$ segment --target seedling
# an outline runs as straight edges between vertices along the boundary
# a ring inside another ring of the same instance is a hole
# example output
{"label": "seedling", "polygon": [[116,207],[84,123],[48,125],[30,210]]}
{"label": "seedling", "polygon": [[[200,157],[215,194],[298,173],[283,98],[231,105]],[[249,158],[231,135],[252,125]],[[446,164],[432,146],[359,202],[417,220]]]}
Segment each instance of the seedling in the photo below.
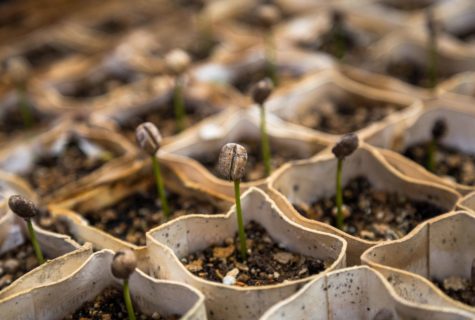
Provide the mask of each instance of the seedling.
{"label": "seedling", "polygon": [[8,203],[11,210],[17,215],[22,218],[26,221],[30,238],[39,264],[43,264],[45,260],[36,236],[35,230],[34,230],[31,219],[39,214],[39,210],[37,206],[31,201],[25,198],[20,195],[14,195],[9,198]]}
{"label": "seedling", "polygon": [[435,121],[431,131],[432,138],[428,145],[427,156],[427,170],[434,172],[435,170],[437,149],[438,145],[441,140],[446,134],[447,130],[447,125],[444,119],[439,119]]}
{"label": "seedling", "polygon": [[427,48],[428,52],[428,63],[429,84],[431,89],[435,88],[437,84],[438,72],[438,56],[437,52],[438,48],[437,41],[437,28],[436,23],[434,19],[433,13],[431,9],[426,10],[426,25],[428,37],[428,44]]}
{"label": "seedling", "polygon": [[245,260],[247,256],[247,250],[246,237],[243,220],[240,197],[240,182],[245,173],[245,169],[248,157],[246,149],[241,145],[234,143],[228,143],[222,147],[219,157],[217,171],[225,179],[230,180],[234,182],[234,188],[236,208],[239,238],[240,244],[240,253],[242,260]]}
{"label": "seedling", "polygon": [[271,79],[274,86],[277,86],[279,81],[277,69],[275,61],[275,43],[272,28],[272,26],[278,22],[281,18],[281,14],[279,9],[274,5],[269,4],[259,5],[257,14],[264,28],[266,29],[265,34],[265,50],[266,70],[267,76]]}
{"label": "seedling", "polygon": [[162,138],[158,129],[152,122],[146,122],[139,125],[136,129],[136,139],[139,147],[147,153],[151,157],[153,170],[156,182],[157,189],[161,202],[162,209],[165,219],[168,219],[170,212],[164,186],[160,165],[155,155],[161,146]]}
{"label": "seedling", "polygon": [[359,143],[358,137],[355,133],[350,133],[343,136],[339,142],[331,149],[337,160],[336,185],[336,202],[337,210],[336,225],[338,229],[343,229],[344,223],[344,216],[342,208],[343,206],[342,178],[342,171],[343,163],[344,159],[353,153],[358,147]]}
{"label": "seedling", "polygon": [[331,32],[333,41],[336,49],[335,55],[340,61],[344,57],[346,50],[346,46],[344,34],[344,28],[343,24],[344,20],[344,16],[342,12],[338,10],[333,10],[331,14],[332,26]]}
{"label": "seedling", "polygon": [[16,57],[10,59],[7,66],[8,72],[15,86],[18,98],[18,104],[20,111],[24,127],[27,128],[31,128],[33,125],[33,118],[30,105],[28,101],[27,94],[27,82],[29,78],[30,74],[30,68],[28,62],[24,59],[20,57]]}
{"label": "seedling", "polygon": [[269,78],[265,78],[267,79],[262,80],[255,84],[251,90],[252,99],[260,108],[260,120],[261,142],[261,150],[265,171],[265,175],[269,176],[271,172],[271,156],[269,140],[267,132],[266,123],[266,112],[264,104],[272,92],[273,87],[272,82]]}
{"label": "seedling", "polygon": [[165,57],[165,62],[170,72],[174,74],[175,78],[175,85],[173,93],[173,103],[177,129],[179,133],[185,129],[185,106],[183,90],[184,88],[184,75],[189,66],[191,62],[190,56],[184,51],[179,49],[175,49],[168,53]]}
{"label": "seedling", "polygon": [[134,272],[137,265],[137,259],[134,252],[129,249],[123,249],[116,252],[113,258],[111,266],[111,271],[114,276],[115,277],[123,280],[123,292],[124,300],[128,314],[129,320],[136,320],[136,318],[130,294],[129,283],[129,279],[132,273]]}

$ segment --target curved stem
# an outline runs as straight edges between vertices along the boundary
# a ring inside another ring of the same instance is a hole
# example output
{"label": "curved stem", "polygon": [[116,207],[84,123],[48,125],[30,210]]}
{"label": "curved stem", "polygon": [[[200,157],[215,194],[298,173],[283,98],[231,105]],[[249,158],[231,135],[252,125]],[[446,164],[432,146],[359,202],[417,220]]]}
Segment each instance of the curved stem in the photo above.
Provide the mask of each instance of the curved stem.
{"label": "curved stem", "polygon": [[275,59],[275,49],[273,36],[272,31],[270,31],[266,34],[265,38],[266,36],[265,43],[266,41],[265,49],[266,69],[267,75],[271,80],[274,85],[274,86],[278,86],[279,81],[276,64]]}
{"label": "curved stem", "polygon": [[336,177],[336,200],[337,210],[336,225],[338,229],[342,229],[344,225],[344,218],[342,210],[343,203],[342,184],[342,167],[343,161],[342,159],[338,159]]}
{"label": "curved stem", "polygon": [[123,291],[124,301],[127,309],[129,320],[136,320],[135,312],[134,311],[132,301],[130,295],[130,291],[129,286],[128,279],[125,279],[123,283]]}
{"label": "curved stem", "polygon": [[181,83],[180,78],[178,75],[175,82],[175,85],[173,99],[174,109],[176,121],[177,131],[180,132],[184,130],[185,126],[185,106],[182,87]]}
{"label": "curved stem", "polygon": [[27,222],[28,230],[30,236],[31,242],[33,246],[38,262],[40,265],[44,263],[45,260],[40,246],[37,240],[35,231],[34,230],[31,219],[27,219],[26,222]]}
{"label": "curved stem", "polygon": [[429,84],[431,89],[434,89],[437,85],[438,72],[437,59],[437,42],[436,37],[431,35],[429,39],[429,44],[428,48],[429,52],[428,51],[429,59],[429,79],[430,83]]}
{"label": "curved stem", "polygon": [[234,180],[235,201],[236,205],[236,213],[238,225],[238,230],[240,245],[240,252],[242,260],[245,260],[247,256],[247,249],[246,236],[244,228],[243,218],[242,213],[240,197],[240,180]]}
{"label": "curved stem", "polygon": [[263,162],[265,171],[265,175],[266,177],[270,175],[271,171],[271,156],[269,140],[267,133],[266,124],[266,111],[263,105],[261,105],[260,108],[261,119],[260,123],[261,139],[261,149]]}
{"label": "curved stem", "polygon": [[21,115],[24,127],[27,128],[31,128],[33,124],[33,119],[29,103],[28,104],[27,94],[25,89],[21,87],[18,87],[17,91],[19,102],[18,100]]}
{"label": "curved stem", "polygon": [[165,191],[160,165],[156,157],[157,156],[152,156],[152,164],[155,177],[156,181],[157,189],[161,202],[161,205],[164,217],[167,219],[169,218],[170,212],[166,196]]}

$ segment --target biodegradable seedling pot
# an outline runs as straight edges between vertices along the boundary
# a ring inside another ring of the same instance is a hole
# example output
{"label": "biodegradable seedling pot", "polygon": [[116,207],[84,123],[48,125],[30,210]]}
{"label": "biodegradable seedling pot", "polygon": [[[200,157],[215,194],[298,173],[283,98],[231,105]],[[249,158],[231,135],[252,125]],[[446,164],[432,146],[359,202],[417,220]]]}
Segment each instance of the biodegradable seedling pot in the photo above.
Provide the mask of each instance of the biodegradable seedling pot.
{"label": "biodegradable seedling pot", "polygon": [[[391,125],[400,126],[420,112],[422,108],[421,104],[407,95],[371,88],[351,80],[336,70],[328,70],[307,77],[295,84],[275,93],[267,103],[268,110],[282,119],[293,123],[288,127],[297,127],[309,134],[333,142],[338,141],[343,134],[356,131],[362,140],[369,139],[375,136],[379,136],[384,127]],[[320,119],[328,117],[331,121],[330,116],[337,114],[336,108],[348,108],[348,112],[355,112],[353,116],[343,119],[340,124],[325,128],[321,128]],[[368,105],[367,114],[378,112],[379,116],[375,119],[368,119],[363,123],[346,128],[344,124],[354,120],[357,114],[362,119],[369,118],[361,113],[356,113],[357,110]],[[392,105],[392,110],[385,111],[387,105]],[[359,104],[352,104],[353,101],[360,101]],[[346,130],[348,132],[342,132],[342,127]]]}
{"label": "biodegradable seedling pot", "polygon": [[[360,253],[379,242],[371,241],[351,235],[330,225],[304,217],[297,210],[293,204],[306,205],[334,195],[336,186],[335,177],[337,160],[330,152],[324,152],[310,160],[305,160],[286,165],[273,175],[269,181],[268,190],[271,197],[287,217],[305,227],[338,235],[348,240],[347,259],[348,265],[360,264]],[[373,189],[400,194],[414,200],[424,201],[450,211],[455,205],[459,197],[458,193],[446,187],[417,180],[406,177],[390,166],[380,154],[373,148],[363,143],[357,150],[344,161],[342,177],[343,186],[354,177],[362,176],[369,180]]]}
{"label": "biodegradable seedling pot", "polygon": [[[189,284],[203,292],[206,297],[208,316],[212,319],[256,319],[271,305],[295,292],[301,285],[314,277],[287,281],[279,284],[254,287],[241,287],[208,281],[193,275],[179,260],[191,253],[204,249],[211,245],[222,242],[225,238],[233,236],[237,230],[235,206],[225,215],[196,215],[183,217],[152,230],[147,235],[147,246],[150,256],[150,268],[153,275],[159,278],[179,281]],[[301,227],[287,219],[269,198],[260,189],[252,188],[242,195],[242,209],[244,224],[252,220],[262,225],[273,239],[289,250],[321,259],[325,261],[332,260],[327,265],[326,271],[337,269],[345,265],[345,255],[346,243],[340,238]]]}
{"label": "biodegradable seedling pot", "polygon": [[[420,225],[409,234],[402,239],[388,243],[383,243],[367,250],[361,257],[362,262],[380,271],[385,275],[390,274],[393,270],[400,271],[404,275],[401,279],[413,277],[417,281],[412,281],[415,285],[398,285],[398,294],[405,299],[418,303],[449,306],[470,312],[475,316],[475,308],[452,299],[438,288],[430,279],[441,281],[451,276],[460,276],[470,279],[471,275],[472,261],[475,256],[474,240],[472,231],[475,224],[475,217],[471,214],[462,211],[450,213],[431,219]],[[435,295],[437,300],[432,300]]]}
{"label": "biodegradable seedling pot", "polygon": [[465,211],[470,212],[475,214],[475,192],[471,192],[459,200],[457,204],[457,208],[458,208]]}
{"label": "biodegradable seedling pot", "polygon": [[[290,319],[319,319],[323,320],[358,319],[428,319],[470,319],[469,315],[454,309],[431,307],[411,304],[399,298],[385,278],[377,272],[365,266],[359,266],[335,271],[319,276],[314,280],[303,287],[300,291],[270,308],[260,319],[265,320]],[[385,317],[381,318],[384,313]]]}
{"label": "biodegradable seedling pot", "polygon": [[447,80],[440,84],[439,88],[439,93],[445,97],[453,99],[458,99],[466,101],[469,103],[473,104],[475,97],[475,72],[462,72]]}
{"label": "biodegradable seedling pot", "polygon": [[38,173],[33,171],[37,161],[45,161],[44,156],[52,160],[57,155],[63,154],[68,142],[75,141],[83,154],[89,159],[99,159],[101,165],[93,167],[85,174],[75,176],[72,181],[63,181],[63,186],[53,187],[53,181],[49,181],[49,186],[31,186],[40,195],[45,203],[53,199],[57,200],[69,195],[74,192],[78,192],[89,186],[113,180],[123,173],[116,168],[129,159],[135,154],[135,148],[120,135],[103,129],[91,128],[71,122],[66,120],[51,130],[30,140],[3,149],[0,153],[0,168],[19,175],[27,179],[37,179],[30,175]]}
{"label": "biodegradable seedling pot", "polygon": [[[409,147],[422,143],[431,141],[431,130],[437,120],[441,119],[446,123],[447,131],[438,144],[441,146],[449,147],[466,154],[475,154],[475,144],[472,143],[472,137],[475,132],[472,125],[475,115],[470,105],[462,101],[444,98],[440,98],[427,103],[427,110],[405,127],[396,128],[389,126],[383,130],[382,135],[368,140],[369,143],[375,145],[385,148],[389,148],[401,153],[405,152]],[[399,171],[408,176],[419,179],[445,185],[455,189],[463,195],[475,190],[475,186],[465,185],[457,182],[454,177],[446,176],[438,176],[433,173],[425,169],[426,163],[420,165],[414,162],[400,154],[387,150],[379,150],[383,155],[390,165],[394,167]],[[382,141],[381,137],[385,137],[385,141]]]}
{"label": "biodegradable seedling pot", "polygon": [[[121,281],[112,275],[110,266],[112,261],[113,251],[103,250],[93,254],[79,266],[67,277],[53,283],[34,288],[28,292],[6,299],[0,300],[0,312],[4,320],[23,319],[62,319],[77,310],[84,303],[92,300],[105,289],[109,287],[121,289]],[[206,313],[203,295],[196,290],[186,285],[173,282],[153,279],[137,269],[130,277],[129,282],[133,303],[137,311],[141,312],[149,316],[157,312],[162,316],[177,314],[181,315],[181,319],[206,320]]]}
{"label": "biodegradable seedling pot", "polygon": [[[248,110],[229,110],[208,120],[178,136],[174,142],[163,147],[158,154],[159,159],[175,173],[185,185],[205,190],[213,194],[219,195],[226,200],[233,201],[234,194],[232,182],[220,179],[196,159],[205,159],[209,161],[218,160],[219,151],[224,144],[231,142],[238,143],[242,140],[256,141],[259,150],[260,129],[259,124],[259,109],[255,107]],[[328,144],[324,141],[315,136],[310,136],[299,130],[288,128],[285,123],[268,112],[266,116],[267,133],[271,147],[271,159],[276,160],[275,151],[288,154],[291,159],[300,159],[310,157],[320,151]],[[251,186],[264,186],[266,179],[259,176],[258,180],[242,183],[243,190]]]}

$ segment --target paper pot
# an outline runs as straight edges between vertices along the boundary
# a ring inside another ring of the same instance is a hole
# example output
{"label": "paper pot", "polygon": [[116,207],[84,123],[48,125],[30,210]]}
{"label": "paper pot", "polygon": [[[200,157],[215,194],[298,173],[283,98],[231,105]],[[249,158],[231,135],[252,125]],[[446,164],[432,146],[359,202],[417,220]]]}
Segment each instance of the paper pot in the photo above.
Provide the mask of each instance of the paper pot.
{"label": "paper pot", "polygon": [[463,72],[441,83],[438,89],[440,93],[449,98],[465,100],[466,101],[473,104],[475,97],[475,72]]}
{"label": "paper pot", "polygon": [[[125,163],[121,169],[125,172],[123,177],[110,183],[105,183],[80,193],[73,197],[58,202],[54,202],[49,205],[49,209],[53,217],[65,223],[68,227],[69,231],[77,241],[81,243],[88,242],[92,243],[95,249],[110,249],[116,251],[122,248],[126,247],[134,250],[139,258],[139,268],[145,271],[148,270],[148,252],[144,246],[139,246],[125,240],[123,240],[106,231],[100,229],[89,223],[89,221],[82,214],[92,211],[103,215],[106,208],[120,201],[137,192],[146,191],[150,186],[155,185],[154,177],[151,175],[152,169],[150,163],[146,161],[139,161],[131,163]],[[172,191],[181,195],[185,196],[205,202],[210,203],[221,212],[225,212],[230,207],[230,203],[222,200],[212,194],[206,193],[201,190],[183,186],[179,181],[170,174],[165,176],[165,187],[167,191]],[[141,219],[138,215],[136,219]],[[194,212],[185,212],[189,214]]]}
{"label": "paper pot", "polygon": [[[208,281],[191,274],[179,260],[186,255],[206,248],[211,245],[222,242],[226,238],[234,235],[237,230],[235,207],[225,215],[198,215],[181,217],[174,221],[152,230],[147,235],[147,246],[149,251],[151,272],[155,277],[187,283],[204,293],[209,317],[213,319],[257,319],[268,307],[295,292],[301,285],[315,276],[299,280],[292,280],[276,285],[253,287],[247,287],[229,286],[219,283]],[[252,188],[242,195],[243,218],[245,223],[252,220],[262,225],[273,239],[289,250],[321,259],[325,261],[332,261],[324,272],[345,266],[345,252],[346,244],[341,238],[307,229],[299,226],[288,219],[280,212],[272,201],[260,189]]]}
{"label": "paper pot", "polygon": [[[286,216],[297,223],[305,227],[324,232],[328,232],[343,237],[348,243],[347,259],[348,265],[360,264],[360,255],[365,250],[379,242],[366,240],[346,233],[330,225],[304,217],[296,210],[293,204],[310,204],[316,200],[334,195],[335,189],[335,176],[337,161],[332,153],[326,151],[310,160],[305,160],[286,165],[273,175],[269,182],[269,194]],[[458,193],[446,187],[413,179],[403,175],[391,167],[375,149],[365,144],[361,144],[359,148],[350,156],[346,159],[343,168],[342,181],[343,187],[350,179],[360,176],[367,178],[371,183],[374,189],[379,189],[404,195],[411,199],[425,201],[449,211],[454,207],[459,197]]]}
{"label": "paper pot", "polygon": [[5,149],[0,152],[0,169],[17,174],[24,177],[31,171],[35,163],[41,156],[59,154],[63,151],[70,138],[77,138],[79,144],[82,152],[86,154],[90,159],[96,159],[104,156],[106,162],[101,166],[90,173],[86,174],[81,177],[76,177],[74,181],[66,181],[64,185],[59,188],[48,190],[48,188],[41,189],[35,186],[34,191],[41,195],[42,199],[45,203],[53,199],[57,200],[70,195],[74,192],[78,192],[83,188],[102,182],[110,181],[121,175],[120,170],[116,170],[117,167],[132,157],[135,153],[135,148],[121,136],[116,133],[101,129],[91,128],[78,124],[74,124],[70,121],[66,120],[46,133]]}
{"label": "paper pot", "polygon": [[383,276],[377,272],[365,266],[360,266],[335,271],[319,276],[314,280],[303,287],[300,291],[269,309],[261,318],[261,320],[294,319],[318,319],[322,320],[359,319],[382,319],[377,317],[378,314],[387,314],[386,319],[470,319],[469,315],[455,310],[436,308],[412,304],[400,299]]}
{"label": "paper pot", "polygon": [[[80,265],[67,277],[53,283],[37,287],[26,293],[9,298],[0,300],[0,312],[4,320],[30,319],[40,320],[61,319],[74,312],[84,303],[92,300],[106,288],[113,287],[121,290],[123,282],[113,277],[110,269],[113,252],[108,250],[104,250],[95,253]],[[152,279],[139,270],[135,270],[129,280],[131,295],[135,310],[150,316],[157,311],[161,316],[177,314],[181,315],[181,319],[206,320],[206,314],[203,295],[196,290],[186,285],[168,281]]]}
{"label": "paper pot", "polygon": [[[229,142],[250,141],[256,140],[259,144],[260,130],[259,124],[260,118],[258,109],[255,107],[248,110],[229,110],[208,120],[178,136],[174,142],[162,148],[159,157],[180,179],[186,185],[195,188],[200,188],[210,193],[218,195],[227,200],[233,201],[234,197],[233,183],[219,178],[197,160],[204,157],[217,160],[222,146]],[[328,143],[316,136],[310,136],[304,132],[290,128],[279,119],[268,112],[266,116],[267,131],[272,151],[278,150],[287,152],[295,159],[307,158],[322,150]],[[243,191],[251,186],[264,186],[266,179],[260,179],[242,183]]]}
{"label": "paper pot", "polygon": [[[327,106],[333,107],[336,103],[344,104],[352,100],[359,100],[363,103],[372,105],[375,110],[384,108],[388,104],[393,105],[395,110],[378,120],[360,128],[357,132],[361,139],[369,139],[380,134],[385,127],[390,125],[397,126],[403,125],[420,112],[422,108],[421,104],[407,95],[371,88],[353,81],[345,77],[339,72],[335,70],[328,70],[308,77],[276,93],[268,102],[268,110],[285,121],[294,122],[294,126],[310,134],[335,143],[342,135],[329,132],[318,131],[304,125],[305,115],[310,115],[317,112],[324,113]],[[350,104],[349,108],[356,108]]]}
{"label": "paper pot", "polygon": [[[431,140],[431,131],[435,121],[443,118],[447,125],[448,130],[441,142],[442,145],[451,147],[469,154],[475,153],[475,145],[472,141],[472,138],[475,133],[472,124],[475,118],[475,113],[471,110],[472,106],[462,101],[444,98],[438,98],[438,99],[427,102],[427,110],[405,127],[395,128],[389,126],[383,130],[382,135],[368,140],[369,143],[375,145],[385,148],[389,148],[401,153],[403,153],[409,146]],[[411,177],[445,185],[455,189],[463,195],[475,190],[474,186],[460,184],[450,177],[439,177],[428,171],[424,167],[397,153],[386,150],[381,150],[388,163],[404,174]]]}
{"label": "paper pot", "polygon": [[466,195],[458,201],[457,206],[457,208],[461,209],[475,214],[475,192],[473,192]]}
{"label": "paper pot", "polygon": [[[431,278],[441,281],[450,276],[460,276],[470,279],[470,272],[473,258],[475,253],[473,228],[475,227],[475,216],[466,212],[454,212],[431,219],[420,225],[404,238],[390,243],[382,243],[366,251],[361,257],[362,262],[380,271],[384,274],[396,270],[400,270],[404,273],[413,277],[424,284],[412,290],[399,290],[398,294],[410,301],[418,302],[426,298],[426,291],[432,291],[430,295],[440,295],[445,304],[470,312],[475,316],[475,308],[452,299],[446,295],[432,283]],[[441,305],[439,300],[436,305]]]}

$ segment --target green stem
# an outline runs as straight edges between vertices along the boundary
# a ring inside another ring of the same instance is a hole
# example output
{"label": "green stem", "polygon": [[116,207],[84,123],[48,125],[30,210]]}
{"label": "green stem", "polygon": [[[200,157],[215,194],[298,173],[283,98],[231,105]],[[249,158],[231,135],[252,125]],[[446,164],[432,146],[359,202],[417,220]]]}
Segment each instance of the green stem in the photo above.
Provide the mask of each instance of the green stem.
{"label": "green stem", "polygon": [[168,219],[170,215],[170,212],[166,196],[165,191],[160,165],[156,157],[152,155],[152,164],[156,182],[158,194],[160,198],[161,202],[162,211],[165,218],[166,219]]}
{"label": "green stem", "polygon": [[179,78],[179,76],[178,75],[175,84],[173,99],[174,108],[176,123],[177,131],[180,132],[184,130],[185,126],[185,106],[182,87],[181,82]]}
{"label": "green stem", "polygon": [[434,172],[435,170],[435,165],[436,159],[435,161],[436,155],[437,144],[436,142],[433,138],[428,145],[427,158],[427,170],[431,172]]}
{"label": "green stem", "polygon": [[243,218],[242,213],[240,195],[240,180],[234,180],[235,201],[236,205],[236,210],[238,226],[238,230],[240,245],[240,251],[241,257],[243,261],[246,259],[247,255],[247,249],[246,236],[244,228]]}
{"label": "green stem", "polygon": [[435,38],[436,37],[430,36],[429,43],[429,74],[430,88],[433,89],[437,86],[438,69],[437,52],[437,42]]}
{"label": "green stem", "polygon": [[27,222],[28,230],[30,236],[31,242],[33,246],[38,262],[40,265],[44,263],[45,261],[44,257],[39,244],[36,237],[36,234],[33,227],[31,219],[27,219],[26,222]]}
{"label": "green stem", "polygon": [[129,286],[128,279],[125,279],[123,282],[123,291],[124,301],[127,309],[128,315],[129,320],[136,320],[135,312],[134,311],[132,301],[131,299]]}
{"label": "green stem", "polygon": [[343,203],[342,184],[342,171],[343,159],[338,159],[337,165],[336,180],[336,200],[337,210],[336,225],[338,229],[343,229],[344,223],[344,218],[342,210]]}
{"label": "green stem", "polygon": [[26,95],[27,97],[26,91],[24,88],[18,87],[17,91],[19,102],[19,106],[22,119],[24,127],[27,128],[31,128],[33,125],[33,118],[32,116],[30,107]]}
{"label": "green stem", "polygon": [[261,118],[260,116],[261,145],[261,149],[263,162],[265,170],[265,173],[266,177],[270,175],[271,171],[271,156],[269,140],[268,138],[266,126],[266,111],[263,104],[260,107],[260,112]]}
{"label": "green stem", "polygon": [[336,46],[336,57],[340,60],[342,60],[345,55],[346,48],[344,39],[343,34],[342,27],[340,26],[336,26],[335,29],[334,35],[334,39]]}
{"label": "green stem", "polygon": [[274,41],[272,31],[269,31],[266,35],[265,55],[266,63],[266,71],[267,75],[271,80],[274,86],[278,86],[279,81],[278,76],[277,69],[275,61],[275,52]]}

